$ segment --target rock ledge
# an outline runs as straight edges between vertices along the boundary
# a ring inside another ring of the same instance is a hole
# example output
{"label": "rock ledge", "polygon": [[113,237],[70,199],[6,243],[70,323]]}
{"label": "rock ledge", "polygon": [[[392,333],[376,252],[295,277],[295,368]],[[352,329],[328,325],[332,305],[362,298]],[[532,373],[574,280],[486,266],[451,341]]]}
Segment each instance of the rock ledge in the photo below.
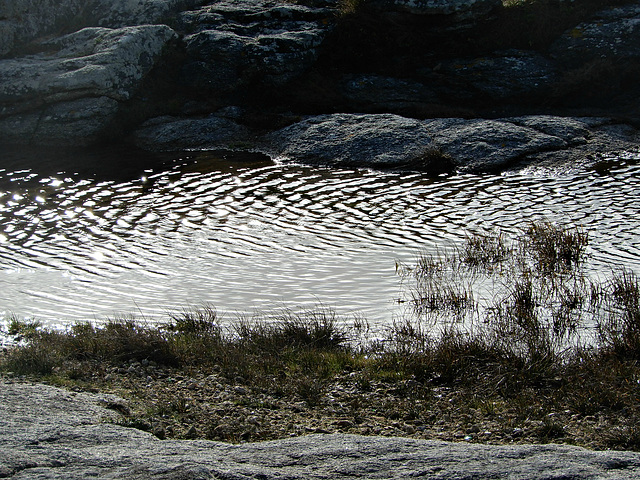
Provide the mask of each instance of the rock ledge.
{"label": "rock ledge", "polygon": [[576,447],[553,445],[494,446],[384,437],[363,437],[352,435],[313,435],[277,441],[238,445],[207,441],[162,441],[148,433],[118,425],[118,411],[123,409],[122,400],[112,396],[71,392],[44,385],[0,381],[0,447],[4,453],[0,460],[0,478],[23,479],[82,479],[87,478],[168,479],[269,479],[282,478],[297,479],[330,478],[335,479],[359,477],[381,479],[418,477],[431,479],[482,478],[514,478],[631,479],[640,478],[640,453],[611,451],[599,452]]}

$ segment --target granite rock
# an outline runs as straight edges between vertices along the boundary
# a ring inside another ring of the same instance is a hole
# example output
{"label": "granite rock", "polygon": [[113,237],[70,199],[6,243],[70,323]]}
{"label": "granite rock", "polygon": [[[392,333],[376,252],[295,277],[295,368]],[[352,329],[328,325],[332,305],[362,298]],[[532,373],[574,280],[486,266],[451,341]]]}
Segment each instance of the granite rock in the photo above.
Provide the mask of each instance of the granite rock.
{"label": "granite rock", "polygon": [[14,480],[33,479],[161,479],[165,480],[192,479],[314,479],[329,478],[338,480],[357,477],[376,479],[424,478],[429,479],[456,479],[525,478],[533,480],[554,478],[589,479],[640,479],[640,454],[634,452],[592,451],[577,447],[557,445],[506,445],[496,446],[388,437],[365,437],[341,434],[322,435],[318,434],[282,440],[237,445],[201,440],[160,440],[149,433],[122,426],[123,400],[112,396],[70,392],[50,386],[2,381],[0,387],[0,477]]}

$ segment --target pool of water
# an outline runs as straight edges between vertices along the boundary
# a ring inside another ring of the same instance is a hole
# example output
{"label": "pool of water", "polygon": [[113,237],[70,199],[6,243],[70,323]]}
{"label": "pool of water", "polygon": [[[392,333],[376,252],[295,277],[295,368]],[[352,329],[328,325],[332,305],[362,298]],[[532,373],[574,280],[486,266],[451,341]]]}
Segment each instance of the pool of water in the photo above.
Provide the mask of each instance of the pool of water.
{"label": "pool of water", "polygon": [[434,251],[461,243],[468,232],[484,232],[500,229],[515,234],[531,220],[543,219],[562,224],[578,224],[589,232],[592,270],[606,274],[611,264],[640,272],[640,155],[631,153],[611,160],[606,170],[528,169],[502,174],[464,175],[430,178],[424,174],[337,169],[276,164],[258,156],[243,158],[202,151],[161,161],[116,151],[71,158],[23,152],[8,159],[0,170],[0,314],[6,319],[11,315],[36,319],[47,325],[66,325],[79,320],[97,321],[129,314],[148,321],[166,321],[167,314],[189,306],[212,305],[226,318],[286,308],[311,308],[319,305],[335,309],[340,315],[363,315],[374,326],[387,325],[402,312],[397,302],[402,289],[395,271],[396,261],[410,262],[422,251]]}

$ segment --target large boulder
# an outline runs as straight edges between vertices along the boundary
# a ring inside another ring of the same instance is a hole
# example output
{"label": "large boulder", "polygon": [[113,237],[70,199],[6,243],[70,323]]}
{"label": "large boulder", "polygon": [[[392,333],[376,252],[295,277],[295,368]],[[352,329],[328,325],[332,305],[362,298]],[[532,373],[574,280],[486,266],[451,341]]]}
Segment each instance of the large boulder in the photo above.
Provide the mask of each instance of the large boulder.
{"label": "large boulder", "polygon": [[166,23],[172,15],[182,9],[190,8],[202,3],[201,0],[3,0],[0,4],[0,56],[5,55],[17,48],[40,37],[65,33],[70,33],[85,27],[102,26],[112,28]]}
{"label": "large boulder", "polygon": [[499,170],[525,155],[545,150],[565,148],[566,143],[559,137],[543,133],[531,128],[522,127],[506,121],[477,119],[467,120],[445,119],[427,122],[428,127],[434,137],[435,142],[441,150],[454,158],[457,164],[468,169],[477,170]]}
{"label": "large boulder", "polygon": [[351,168],[355,167],[408,170],[418,170],[437,175],[454,171],[502,171],[516,166],[548,160],[550,156],[574,163],[597,154],[632,148],[640,143],[640,137],[637,130],[605,118],[597,119],[545,116],[527,116],[498,119],[477,119],[445,118],[420,121],[389,114],[335,114],[313,116],[267,136],[269,154],[286,161],[337,166]]}
{"label": "large boulder", "polygon": [[348,167],[398,168],[416,164],[433,146],[433,138],[424,124],[420,121],[389,114],[358,115],[354,114],[334,114],[311,117],[271,134],[268,138],[272,148],[272,154],[279,158],[298,162]]}
{"label": "large boulder", "polygon": [[49,102],[85,97],[107,96],[119,100],[129,99],[144,76],[152,67],[168,41],[176,36],[168,26],[156,25],[112,29],[96,27],[88,28],[41,43],[42,53],[19,58],[0,60],[0,101],[3,106],[19,104],[23,106],[32,102]]}
{"label": "large boulder", "polygon": [[15,144],[60,145],[82,145],[100,137],[104,130],[110,126],[118,111],[119,103],[112,98],[102,97],[85,98],[57,103],[47,106],[35,112],[28,112],[6,117],[0,117],[0,138],[4,143]]}
{"label": "large boulder", "polygon": [[640,61],[640,3],[635,2],[626,6],[604,10],[598,13],[591,21],[582,23],[564,33],[551,47],[550,52],[561,64],[571,67],[577,67],[596,60],[635,61]]}
{"label": "large boulder", "polygon": [[[97,133],[110,122],[117,110],[117,102],[128,100],[139,87],[143,79],[161,55],[166,44],[176,35],[169,27],[161,25],[112,29],[96,27],[83,29],[77,32],[41,43],[41,53],[18,58],[0,60],[0,140],[14,141],[24,134],[26,138],[36,137],[48,144],[45,131],[54,133],[50,143],[82,143],[94,139],[95,135],[84,137],[89,132]],[[62,117],[74,120],[69,124],[62,122],[56,132],[55,124]],[[54,118],[54,122],[47,129],[40,119]],[[77,121],[90,123],[91,127],[76,129]],[[77,109],[79,100],[83,108]]]}
{"label": "large boulder", "polygon": [[293,3],[286,3],[269,0],[223,0],[196,10],[184,12],[178,17],[177,28],[186,33],[185,40],[187,52],[190,58],[184,68],[184,82],[192,88],[204,88],[215,93],[231,91],[254,82],[267,85],[281,85],[292,80],[310,67],[318,56],[318,49],[330,27],[334,15],[332,10]]}
{"label": "large boulder", "polygon": [[106,26],[112,28],[127,26],[170,23],[172,18],[180,11],[202,5],[202,0],[90,0],[84,10],[84,21],[86,25]]}
{"label": "large boulder", "polygon": [[5,55],[16,47],[37,37],[63,29],[78,15],[85,3],[83,0],[3,0],[0,4],[0,56]]}
{"label": "large boulder", "polygon": [[635,149],[640,143],[640,136],[637,129],[620,123],[608,118],[577,118],[542,115],[489,119],[438,119],[426,121],[427,127],[434,139],[434,143],[439,150],[451,157],[460,170],[469,171],[503,171],[516,166],[543,164],[547,166],[569,165],[573,167],[580,164],[589,165],[597,161],[598,156],[612,154],[617,151]]}

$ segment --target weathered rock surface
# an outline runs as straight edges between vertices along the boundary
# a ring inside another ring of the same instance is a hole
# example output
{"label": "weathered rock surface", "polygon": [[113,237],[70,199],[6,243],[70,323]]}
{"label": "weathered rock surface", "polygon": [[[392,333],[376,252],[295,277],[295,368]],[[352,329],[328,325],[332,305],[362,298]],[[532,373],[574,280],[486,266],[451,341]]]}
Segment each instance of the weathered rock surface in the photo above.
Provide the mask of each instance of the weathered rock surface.
{"label": "weathered rock surface", "polygon": [[[509,18],[501,0],[370,0],[345,14],[345,4],[334,0],[216,0],[88,0],[37,1],[7,0],[0,5],[0,103],[0,143],[49,145],[66,144],[82,145],[105,140],[127,139],[148,150],[205,149],[252,143],[252,139],[265,134],[269,152],[302,162],[357,167],[419,168],[441,172],[457,168],[477,170],[507,168],[515,162],[540,160],[554,154],[567,161],[591,154],[639,145],[635,125],[640,124],[637,78],[640,67],[640,7],[637,2],[603,9],[535,50],[520,43],[512,47],[484,37],[495,18]],[[625,120],[576,129],[587,115]],[[233,106],[246,113],[233,118],[217,113]],[[285,129],[293,117],[305,119]]]}
{"label": "weathered rock surface", "polygon": [[[43,142],[68,138],[70,142],[90,139],[110,122],[117,111],[118,102],[129,99],[148,71],[152,68],[167,42],[176,36],[168,26],[158,25],[111,29],[98,27],[86,28],[71,34],[42,43],[43,52],[18,59],[0,60],[0,125],[4,126],[0,131],[0,137],[7,139],[39,139]],[[76,128],[82,120],[88,123],[87,127]],[[78,121],[58,121],[61,117]]]}
{"label": "weathered rock surface", "polygon": [[76,16],[84,2],[80,0],[29,0],[15,1],[9,0],[0,3],[0,56],[7,54],[16,47],[39,36],[47,34],[65,25],[70,19]]}
{"label": "weathered rock surface", "polygon": [[563,64],[574,67],[597,60],[621,61],[640,60],[640,4],[636,3],[622,7],[607,9],[597,14],[592,21],[582,23],[566,32],[551,46],[550,53]]}
{"label": "weathered rock surface", "polygon": [[117,397],[77,393],[37,384],[11,383],[3,381],[0,385],[0,478],[23,479],[83,479],[87,478],[158,479],[267,479],[360,478],[383,479],[420,477],[429,479],[484,478],[512,478],[541,479],[557,478],[588,479],[640,479],[640,454],[632,452],[592,451],[576,447],[552,445],[493,446],[384,437],[363,437],[352,435],[313,435],[277,441],[238,445],[207,441],[162,441],[148,433],[114,424],[127,407]]}
{"label": "weathered rock surface", "polygon": [[388,168],[413,163],[433,146],[433,140],[428,130],[421,121],[388,114],[371,115],[336,114],[316,116],[309,118],[279,131],[269,137],[277,156],[302,162],[344,166],[349,167],[377,167]]}
{"label": "weathered rock surface", "polygon": [[45,103],[82,97],[108,96],[117,100],[126,100],[152,66],[166,43],[176,35],[169,27],[160,25],[112,29],[96,27],[83,29],[77,32],[42,43],[43,52],[23,58],[0,61],[0,100],[6,107],[36,101]]}
{"label": "weathered rock surface", "polygon": [[347,75],[341,81],[342,94],[350,107],[359,112],[409,112],[419,110],[425,105],[439,102],[441,97],[427,84],[413,80],[376,75]]}
{"label": "weathered rock surface", "polygon": [[[547,92],[552,84],[558,80],[557,67],[548,59],[537,53],[520,50],[511,50],[502,52],[496,52],[490,56],[466,59],[462,58],[444,62],[439,66],[437,74],[447,79],[445,87],[450,96],[462,91],[471,99],[478,97],[494,100],[514,99],[520,97],[538,99]],[[454,83],[453,89],[450,82]]]}
{"label": "weathered rock surface", "polygon": [[383,11],[397,11],[420,15],[450,16],[454,16],[457,21],[466,21],[483,16],[490,12],[494,9],[502,6],[502,0],[374,0],[373,6]]}
{"label": "weathered rock surface", "polygon": [[83,13],[84,22],[89,25],[103,26],[113,28],[128,26],[165,23],[173,16],[183,10],[196,7],[203,3],[202,0],[93,0],[86,3]]}
{"label": "weathered rock surface", "polygon": [[[613,128],[614,122],[608,119],[587,119],[547,116],[531,116],[500,119],[435,119],[421,121],[388,114],[352,115],[337,114],[311,117],[268,136],[272,154],[284,160],[349,167],[399,168],[414,169],[438,174],[457,169],[469,171],[494,171],[508,168],[519,162],[545,159],[552,154],[560,155],[565,161],[584,162],[588,156],[617,149],[633,148],[640,140],[637,131],[630,127],[620,130]],[[433,151],[440,153],[439,160]]]}
{"label": "weathered rock surface", "polygon": [[200,9],[182,13],[178,19],[179,28],[187,34],[184,39],[189,57],[184,66],[184,82],[191,88],[202,88],[222,92],[236,89],[253,81],[275,85],[281,85],[295,78],[312,65],[318,54],[318,49],[328,31],[333,14],[330,10],[298,4],[265,0],[256,1],[238,0],[216,2]]}
{"label": "weathered rock surface", "polygon": [[92,98],[82,98],[65,102],[56,103],[49,106],[44,106],[39,112],[28,112],[7,117],[0,117],[0,137],[8,142],[18,144],[23,143],[69,145],[85,144],[99,137],[116,116],[119,106],[116,100],[104,96]]}
{"label": "weathered rock surface", "polygon": [[205,149],[228,148],[245,140],[249,134],[249,130],[230,119],[214,116],[209,116],[205,118],[186,118],[164,117],[151,120],[142,125],[134,134],[136,145],[144,149],[156,151],[178,151],[188,149]]}

